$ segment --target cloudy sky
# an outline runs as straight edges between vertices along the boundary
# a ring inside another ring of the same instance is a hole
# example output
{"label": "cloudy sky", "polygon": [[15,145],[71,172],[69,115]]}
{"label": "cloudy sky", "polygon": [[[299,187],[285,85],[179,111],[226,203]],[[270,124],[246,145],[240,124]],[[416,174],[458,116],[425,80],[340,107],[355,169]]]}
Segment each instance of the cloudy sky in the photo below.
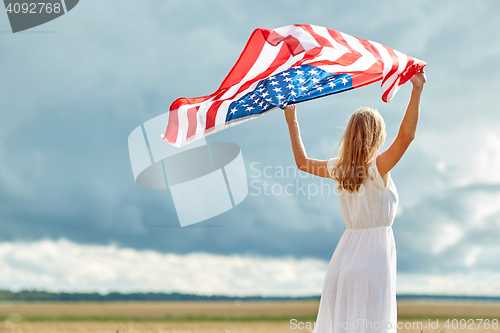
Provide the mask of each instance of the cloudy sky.
{"label": "cloudy sky", "polygon": [[[500,295],[500,113],[497,109],[500,72],[495,64],[500,54],[498,15],[500,3],[494,1],[329,1],[225,1],[180,0],[110,1],[82,0],[71,12],[44,25],[13,35],[6,14],[0,14],[0,183],[0,289],[18,290],[24,288],[73,291],[172,291],[205,294],[272,295],[301,295],[320,294],[328,262],[345,228],[336,195],[264,195],[263,181],[273,184],[322,184],[320,179],[294,175],[266,178],[258,175],[267,165],[271,171],[294,165],[286,124],[280,110],[208,137],[206,141],[228,141],[240,145],[249,181],[255,180],[246,199],[233,210],[190,227],[180,228],[170,191],[140,189],[134,182],[126,140],[133,129],[150,119],[166,112],[175,98],[204,96],[215,91],[235,62],[254,28],[275,28],[299,22],[323,26],[383,44],[427,62],[427,78],[417,135],[403,159],[391,172],[400,197],[398,213],[393,226],[398,254],[398,292],[485,295]],[[344,126],[351,112],[361,105],[376,107],[385,119],[388,135],[383,150],[390,146],[396,136],[412,87],[406,84],[389,104],[382,102],[380,85],[374,85],[298,105],[299,124],[309,157],[326,159],[334,155]]]}

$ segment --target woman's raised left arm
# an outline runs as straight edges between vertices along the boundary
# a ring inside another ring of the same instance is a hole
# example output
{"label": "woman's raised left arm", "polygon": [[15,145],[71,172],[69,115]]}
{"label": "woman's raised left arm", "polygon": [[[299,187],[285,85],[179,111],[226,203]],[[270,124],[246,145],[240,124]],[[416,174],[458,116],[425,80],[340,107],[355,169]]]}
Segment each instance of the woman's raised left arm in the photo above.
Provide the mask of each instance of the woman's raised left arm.
{"label": "woman's raised left arm", "polygon": [[327,160],[320,160],[309,158],[307,156],[306,151],[300,136],[300,131],[296,115],[296,106],[294,104],[286,106],[284,111],[289,130],[290,137],[292,148],[296,164],[299,169],[317,176],[327,178],[331,178],[327,169]]}

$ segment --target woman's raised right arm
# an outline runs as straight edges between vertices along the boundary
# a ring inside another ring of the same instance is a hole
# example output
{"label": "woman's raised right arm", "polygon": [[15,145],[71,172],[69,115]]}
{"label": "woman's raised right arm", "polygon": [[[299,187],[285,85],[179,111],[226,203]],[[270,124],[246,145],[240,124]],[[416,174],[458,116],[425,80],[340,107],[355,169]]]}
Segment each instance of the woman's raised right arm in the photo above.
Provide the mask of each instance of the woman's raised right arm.
{"label": "woman's raised right arm", "polygon": [[410,101],[400,127],[397,137],[391,146],[385,151],[379,155],[376,162],[380,175],[383,177],[397,164],[415,137],[419,115],[420,103],[421,96],[426,79],[426,78],[423,68],[410,79],[413,85]]}

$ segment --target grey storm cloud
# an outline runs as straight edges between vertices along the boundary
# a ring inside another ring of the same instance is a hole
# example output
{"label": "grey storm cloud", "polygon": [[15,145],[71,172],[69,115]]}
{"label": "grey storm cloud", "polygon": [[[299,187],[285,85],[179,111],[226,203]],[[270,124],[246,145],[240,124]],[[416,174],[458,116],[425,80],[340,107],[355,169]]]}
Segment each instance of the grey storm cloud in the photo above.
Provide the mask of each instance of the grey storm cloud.
{"label": "grey storm cloud", "polygon": [[[274,28],[295,23],[317,24],[379,42],[428,62],[428,77],[417,136],[399,165],[392,172],[401,200],[394,227],[398,249],[398,267],[402,272],[467,270],[477,267],[499,271],[500,252],[493,247],[499,220],[499,214],[486,216],[483,229],[475,229],[468,224],[475,208],[473,198],[485,193],[500,194],[498,183],[481,184],[472,179],[467,188],[455,185],[457,177],[466,177],[475,164],[474,156],[484,132],[497,133],[500,115],[497,111],[498,70],[492,63],[500,54],[500,42],[487,38],[500,33],[496,18],[499,2],[414,1],[410,3],[310,1],[307,6],[298,1],[97,1],[87,0],[63,17],[36,28],[50,33],[0,34],[2,73],[0,81],[0,221],[2,241],[53,239],[65,238],[83,244],[109,244],[174,253],[201,251],[218,254],[246,253],[329,259],[344,228],[336,196],[250,196],[234,209],[191,228],[174,228],[179,224],[169,191],[144,190],[134,184],[127,147],[127,136],[140,124],[167,111],[172,101],[179,97],[195,97],[209,94],[215,91],[236,60],[254,28]],[[380,85],[375,85],[302,104],[298,108],[302,135],[310,157],[326,159],[333,155],[350,112],[363,105],[378,107],[386,122],[388,137],[383,149],[387,149],[396,136],[412,88],[405,85],[390,104],[382,103]],[[276,110],[270,114],[211,136],[206,141],[231,141],[241,147],[247,170],[251,174],[251,163],[259,162],[262,167],[293,166],[294,162],[282,112]],[[464,233],[458,241],[433,252],[434,235],[445,225],[454,225]],[[463,264],[468,251],[479,244],[496,255],[496,261],[479,255],[472,265]],[[7,17],[0,15],[0,31],[9,31]],[[270,182],[284,185],[296,178],[274,178]],[[307,178],[299,181],[319,184],[319,179]],[[438,171],[439,162],[445,163],[447,172]]]}

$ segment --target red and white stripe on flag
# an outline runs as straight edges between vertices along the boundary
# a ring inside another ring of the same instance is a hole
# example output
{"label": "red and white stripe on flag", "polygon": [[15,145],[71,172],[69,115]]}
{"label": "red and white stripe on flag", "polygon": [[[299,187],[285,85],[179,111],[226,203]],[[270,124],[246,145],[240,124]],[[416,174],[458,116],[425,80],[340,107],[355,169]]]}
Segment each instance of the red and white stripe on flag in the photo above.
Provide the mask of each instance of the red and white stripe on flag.
{"label": "red and white stripe on flag", "polygon": [[193,141],[255,117],[251,117],[225,122],[230,104],[254,90],[260,81],[296,66],[305,65],[315,66],[327,72],[335,74],[349,74],[352,78],[352,87],[357,88],[381,80],[383,102],[389,102],[404,83],[427,64],[425,62],[392,49],[379,43],[351,36],[341,32],[314,25],[292,25],[274,29],[256,29],[252,34],[239,58],[217,91],[210,95],[196,98],[180,98],[174,101],[170,107],[169,122],[163,139],[175,146],[181,147]]}

